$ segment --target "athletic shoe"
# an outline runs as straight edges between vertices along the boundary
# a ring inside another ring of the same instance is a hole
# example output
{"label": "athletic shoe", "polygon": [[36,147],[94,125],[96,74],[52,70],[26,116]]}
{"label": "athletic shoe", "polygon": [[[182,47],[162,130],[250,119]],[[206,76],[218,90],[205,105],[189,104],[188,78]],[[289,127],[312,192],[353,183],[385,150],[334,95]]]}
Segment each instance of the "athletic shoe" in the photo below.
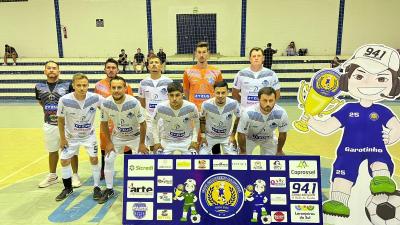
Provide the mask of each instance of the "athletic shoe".
{"label": "athletic shoe", "polygon": [[73,174],[72,177],[72,186],[73,188],[77,188],[81,186],[82,186],[82,184],[80,180],[80,178],[78,174]]}
{"label": "athletic shoe", "polygon": [[7,64],[5,63],[1,64],[4,66],[7,66]]}
{"label": "athletic shoe", "polygon": [[384,176],[377,176],[373,178],[370,183],[370,190],[373,195],[381,194],[385,193],[387,194],[391,194],[395,192],[396,190],[396,184],[390,177]]}
{"label": "athletic shoe", "polygon": [[102,196],[101,190],[100,188],[96,186],[95,188],[94,186],[93,193],[93,199],[95,200],[99,200]]}
{"label": "athletic shoe", "polygon": [[323,204],[323,213],[325,214],[342,217],[346,217],[346,218],[350,216],[350,208],[342,203],[338,201],[333,200],[329,200]]}
{"label": "athletic shoe", "polygon": [[103,193],[101,197],[98,202],[100,204],[102,204],[108,201],[108,199],[109,199],[115,195],[113,194],[115,194],[113,189],[109,189],[107,188]]}
{"label": "athletic shoe", "polygon": [[13,66],[16,66],[16,63],[13,63]]}
{"label": "athletic shoe", "polygon": [[39,188],[44,188],[50,186],[50,185],[58,183],[58,176],[56,175],[48,174],[45,179],[40,182],[39,184]]}
{"label": "athletic shoe", "polygon": [[73,193],[73,189],[72,188],[70,189],[63,189],[61,193],[57,196],[55,200],[58,201],[64,200],[66,198]]}

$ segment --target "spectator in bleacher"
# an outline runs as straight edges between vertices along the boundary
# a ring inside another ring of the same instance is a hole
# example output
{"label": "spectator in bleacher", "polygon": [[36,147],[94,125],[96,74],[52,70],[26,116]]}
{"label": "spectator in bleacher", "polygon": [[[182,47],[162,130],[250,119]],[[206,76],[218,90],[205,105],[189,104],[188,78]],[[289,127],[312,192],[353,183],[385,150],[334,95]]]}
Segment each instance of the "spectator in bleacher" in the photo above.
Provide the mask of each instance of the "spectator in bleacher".
{"label": "spectator in bleacher", "polygon": [[[107,77],[99,81],[95,84],[95,87],[94,92],[104,97],[105,98],[109,97],[111,95],[110,84],[111,79],[117,76],[119,71],[118,67],[118,63],[115,59],[111,58],[110,58],[106,60],[104,67],[104,71]],[[106,145],[107,145],[106,141],[106,137],[104,133],[100,129],[100,136],[101,158],[101,180],[104,179],[105,151]],[[130,85],[128,84],[127,83],[126,94],[133,95],[132,89]],[[125,154],[132,154],[132,151],[129,147],[125,148]],[[111,119],[109,122],[109,127],[111,133],[113,129],[113,125]]]}
{"label": "spectator in bleacher", "polygon": [[154,56],[156,56],[153,50],[154,49],[150,49],[147,55],[145,63],[146,68],[147,72],[148,73],[149,73],[148,64],[149,59]]}
{"label": "spectator in bleacher", "polygon": [[197,64],[188,69],[185,69],[183,79],[183,86],[185,95],[188,99],[188,100],[196,105],[199,110],[203,102],[213,97],[214,95],[214,84],[219,81],[223,80],[221,71],[214,66],[208,65],[209,51],[209,46],[207,42],[199,42],[196,47],[195,52],[195,56],[197,60]]}
{"label": "spectator in bleacher", "polygon": [[242,110],[250,106],[258,103],[258,90],[264,87],[271,87],[275,89],[276,95],[276,100],[280,99],[280,86],[278,78],[274,71],[263,67],[263,63],[264,59],[263,51],[260,47],[255,47],[251,49],[249,54],[250,66],[239,71],[236,76],[234,80],[232,91],[232,97],[238,101],[241,105]]}
{"label": "spectator in bleacher", "polygon": [[13,62],[14,67],[16,65],[16,61],[18,57],[18,53],[16,52],[15,48],[10,46],[6,44],[5,47],[4,61],[3,65],[6,66],[7,64],[7,62],[8,58],[12,58],[14,63]]}
{"label": "spectator in bleacher", "polygon": [[333,60],[331,62],[331,68],[335,68],[339,66],[340,64],[340,62],[338,56],[335,56]]}
{"label": "spectator in bleacher", "polygon": [[[137,52],[134,56],[134,60],[133,58],[132,64],[136,73],[142,73],[144,68],[144,60],[145,58],[143,53],[141,53],[141,49],[139,48],[138,47]],[[139,66],[139,70],[138,68]]]}
{"label": "spectator in bleacher", "polygon": [[267,68],[271,69],[272,68],[273,56],[273,55],[277,53],[277,50],[271,49],[272,45],[273,44],[269,43],[268,42],[266,50],[265,48],[264,51],[264,60],[263,65],[266,69]]}
{"label": "spectator in bleacher", "polygon": [[286,52],[287,56],[296,56],[297,54],[296,46],[295,45],[294,41],[292,41],[287,47]]}
{"label": "spectator in bleacher", "polygon": [[163,48],[160,48],[158,53],[157,54],[157,55],[160,59],[162,64],[162,73],[165,73],[166,65],[166,55],[164,51],[163,53]]}
{"label": "spectator in bleacher", "polygon": [[121,53],[119,55],[118,63],[123,66],[123,72],[127,71],[126,70],[126,66],[128,65],[127,54],[126,54],[124,49],[121,49]]}

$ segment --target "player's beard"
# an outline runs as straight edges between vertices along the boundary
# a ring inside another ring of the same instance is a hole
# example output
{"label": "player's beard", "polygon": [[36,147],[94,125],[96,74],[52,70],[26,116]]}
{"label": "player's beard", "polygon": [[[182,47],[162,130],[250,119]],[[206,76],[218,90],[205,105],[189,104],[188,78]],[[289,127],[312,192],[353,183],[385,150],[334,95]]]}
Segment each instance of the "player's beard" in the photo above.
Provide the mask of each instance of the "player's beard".
{"label": "player's beard", "polygon": [[123,99],[124,95],[120,95],[119,99],[118,97],[117,99],[114,95],[113,98],[116,103],[117,102]]}
{"label": "player's beard", "polygon": [[262,108],[262,110],[265,111],[263,112],[267,114],[271,112],[273,108],[274,107],[267,106],[265,107]]}

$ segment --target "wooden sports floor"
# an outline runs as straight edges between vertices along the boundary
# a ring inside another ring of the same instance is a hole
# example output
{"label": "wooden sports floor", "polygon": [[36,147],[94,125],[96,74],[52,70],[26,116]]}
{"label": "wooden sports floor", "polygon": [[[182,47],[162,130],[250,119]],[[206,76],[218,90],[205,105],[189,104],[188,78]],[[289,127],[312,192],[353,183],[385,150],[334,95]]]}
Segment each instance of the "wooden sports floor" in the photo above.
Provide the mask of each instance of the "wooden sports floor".
{"label": "wooden sports floor", "polygon": [[[62,202],[55,202],[55,198],[62,188],[62,182],[48,188],[40,189],[37,185],[48,173],[48,154],[44,148],[42,126],[43,114],[39,105],[34,103],[26,104],[0,104],[0,111],[0,225],[19,224],[23,225],[36,224],[87,224],[91,225],[98,224],[121,224],[122,214],[122,156],[116,160],[116,190],[120,195],[103,205],[99,205],[91,199],[92,187],[91,171],[86,152],[81,150],[79,172],[83,186],[74,190],[74,194]],[[312,132],[305,134],[299,133],[292,129],[288,132],[288,138],[284,149],[287,154],[321,155],[322,165],[322,184],[325,197],[329,186],[330,168],[341,133],[341,131],[327,137],[323,137]],[[301,115],[296,103],[294,101],[280,103],[287,111],[292,122]],[[397,166],[395,173],[398,182],[400,159],[400,142],[388,148]],[[387,103],[396,114],[400,117],[400,102],[395,102]],[[60,170],[57,171],[60,177]]]}

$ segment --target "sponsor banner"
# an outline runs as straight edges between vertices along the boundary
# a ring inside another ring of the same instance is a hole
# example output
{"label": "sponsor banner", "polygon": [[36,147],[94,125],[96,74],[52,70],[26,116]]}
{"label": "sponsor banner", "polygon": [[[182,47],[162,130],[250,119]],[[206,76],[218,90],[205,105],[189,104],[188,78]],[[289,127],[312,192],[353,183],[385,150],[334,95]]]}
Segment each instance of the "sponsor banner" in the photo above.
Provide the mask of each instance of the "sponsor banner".
{"label": "sponsor banner", "polygon": [[322,205],[319,164],[319,157],[313,156],[274,156],[228,155],[124,155],[124,186],[122,224],[133,225],[158,225],[193,224],[208,225],[212,224],[225,225],[264,224],[317,224],[322,225]]}

